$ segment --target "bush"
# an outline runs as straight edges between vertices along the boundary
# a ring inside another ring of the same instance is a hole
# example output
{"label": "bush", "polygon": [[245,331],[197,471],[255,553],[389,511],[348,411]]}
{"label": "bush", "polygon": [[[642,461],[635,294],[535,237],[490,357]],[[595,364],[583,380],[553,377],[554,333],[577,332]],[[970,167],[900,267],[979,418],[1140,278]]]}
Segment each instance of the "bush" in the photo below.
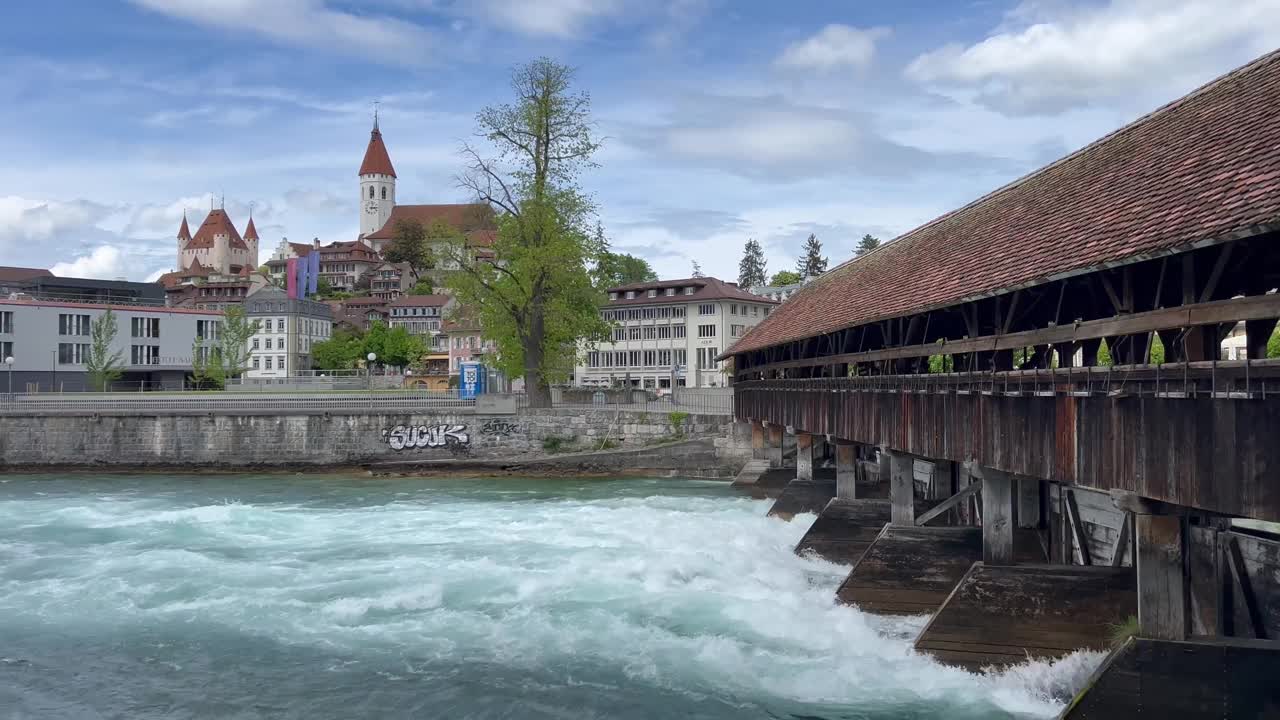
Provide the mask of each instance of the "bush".
{"label": "bush", "polygon": [[689,413],[680,411],[674,411],[669,413],[668,417],[672,435],[681,436],[685,435],[685,426],[689,417]]}
{"label": "bush", "polygon": [[1108,639],[1112,647],[1118,647],[1125,643],[1129,638],[1137,635],[1139,627],[1137,616],[1129,616],[1125,621],[1118,623],[1108,625]]}
{"label": "bush", "polygon": [[575,439],[555,436],[551,436],[543,439],[542,443],[542,447],[545,452],[553,454],[569,450]]}

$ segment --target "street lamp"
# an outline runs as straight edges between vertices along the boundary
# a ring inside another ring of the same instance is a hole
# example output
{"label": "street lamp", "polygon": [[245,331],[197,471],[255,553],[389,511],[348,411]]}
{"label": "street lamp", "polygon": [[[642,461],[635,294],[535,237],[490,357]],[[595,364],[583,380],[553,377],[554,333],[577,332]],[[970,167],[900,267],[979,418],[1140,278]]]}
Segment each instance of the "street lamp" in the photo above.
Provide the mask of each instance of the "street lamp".
{"label": "street lamp", "polygon": [[372,370],[373,364],[377,357],[376,353],[371,352],[366,355],[367,365],[368,390],[372,391]]}
{"label": "street lamp", "polygon": [[8,394],[12,396],[12,377],[13,365],[15,361],[14,357],[10,356],[4,358],[4,363],[8,369]]}

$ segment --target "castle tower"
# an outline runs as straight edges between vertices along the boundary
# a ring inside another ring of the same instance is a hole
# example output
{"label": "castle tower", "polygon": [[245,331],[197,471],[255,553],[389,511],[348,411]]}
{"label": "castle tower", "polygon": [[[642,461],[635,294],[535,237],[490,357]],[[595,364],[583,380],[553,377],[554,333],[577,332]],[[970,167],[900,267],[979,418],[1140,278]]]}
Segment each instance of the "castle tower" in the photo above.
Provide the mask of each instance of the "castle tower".
{"label": "castle tower", "polygon": [[376,114],[374,124],[366,151],[358,173],[360,193],[359,205],[360,223],[360,235],[364,236],[380,229],[387,223],[395,204],[396,175],[380,132]]}
{"label": "castle tower", "polygon": [[177,248],[178,250],[176,267],[179,272],[185,269],[184,260],[184,252],[192,238],[189,228],[187,218],[184,210],[182,223],[177,235]]}
{"label": "castle tower", "polygon": [[251,213],[248,222],[243,238],[247,247],[247,258],[244,265],[254,269],[258,268],[259,248],[259,238]]}

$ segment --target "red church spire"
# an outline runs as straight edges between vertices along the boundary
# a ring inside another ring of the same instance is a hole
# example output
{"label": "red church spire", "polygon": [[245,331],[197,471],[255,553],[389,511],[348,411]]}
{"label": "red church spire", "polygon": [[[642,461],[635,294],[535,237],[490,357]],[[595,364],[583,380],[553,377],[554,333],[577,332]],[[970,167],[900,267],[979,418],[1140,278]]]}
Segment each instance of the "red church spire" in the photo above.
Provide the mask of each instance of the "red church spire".
{"label": "red church spire", "polygon": [[183,240],[190,241],[191,237],[185,212],[184,209],[183,219],[179,230],[177,236],[178,239]]}
{"label": "red church spire", "polygon": [[359,170],[358,175],[379,174],[397,177],[382,138],[376,117],[366,152]]}

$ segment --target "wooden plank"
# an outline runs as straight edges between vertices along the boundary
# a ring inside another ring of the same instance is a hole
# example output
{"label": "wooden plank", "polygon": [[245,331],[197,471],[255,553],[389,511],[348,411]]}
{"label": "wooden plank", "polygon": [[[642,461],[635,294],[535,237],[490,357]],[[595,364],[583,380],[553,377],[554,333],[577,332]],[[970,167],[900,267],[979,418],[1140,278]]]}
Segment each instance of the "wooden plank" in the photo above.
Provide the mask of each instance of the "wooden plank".
{"label": "wooden plank", "polygon": [[1079,554],[1081,565],[1088,566],[1092,564],[1090,552],[1086,541],[1076,497],[1072,489],[1066,488],[1066,506],[1073,544]]}
{"label": "wooden plank", "polygon": [[1142,334],[1164,329],[1203,326],[1280,317],[1280,294],[1271,294],[1192,304],[1035,330],[873,350],[767,363],[749,368],[753,372],[843,363],[855,363],[929,356],[936,354],[967,354],[1093,340],[1118,336]]}
{"label": "wooden plank", "polygon": [[803,481],[812,481],[814,477],[814,461],[816,452],[814,435],[799,432],[796,436],[796,479]]}
{"label": "wooden plank", "polygon": [[1115,544],[1112,554],[1110,565],[1113,567],[1122,567],[1126,552],[1129,548],[1130,527],[1131,517],[1126,513],[1119,532],[1119,536]]}
{"label": "wooden plank", "polygon": [[893,505],[891,522],[895,525],[910,526],[915,525],[915,512],[913,466],[913,458],[905,453],[895,452],[888,453],[890,460],[890,498]]}
{"label": "wooden plank", "polygon": [[916,519],[916,526],[922,526],[959,505],[981,489],[982,483],[981,479],[976,479],[955,494]]}
{"label": "wooden plank", "polygon": [[989,565],[1008,565],[1014,561],[1014,531],[1012,478],[1010,474],[986,468],[982,468],[983,562]]}
{"label": "wooden plank", "polygon": [[789,520],[793,519],[795,515],[810,513],[816,514],[821,512],[835,495],[834,477],[827,472],[819,475],[814,481],[793,480],[785,487],[768,512],[768,516]]}
{"label": "wooden plank", "polygon": [[855,565],[890,520],[890,503],[886,500],[849,500],[834,498],[825,507],[795,548],[797,554],[813,553],[831,562],[850,565]]}
{"label": "wooden plank", "polygon": [[854,444],[845,442],[837,442],[835,449],[836,471],[836,494],[838,498],[851,500],[857,498],[857,448]]}
{"label": "wooden plank", "polygon": [[1138,615],[1140,630],[1144,637],[1171,640],[1186,639],[1188,622],[1184,576],[1182,529],[1183,518],[1176,516],[1139,514],[1134,517],[1137,554],[1138,602]]}
{"label": "wooden plank", "polygon": [[1040,512],[1041,508],[1040,489],[1041,481],[1037,478],[1032,478],[1023,476],[1017,478],[1017,522],[1019,528],[1041,528],[1041,521]]}
{"label": "wooden plank", "polygon": [[1267,639],[1267,634],[1256,594],[1254,592],[1248,571],[1241,552],[1238,538],[1230,534],[1227,538],[1227,548],[1230,570],[1237,587],[1240,591],[1243,600],[1254,637],[1258,639]]}

